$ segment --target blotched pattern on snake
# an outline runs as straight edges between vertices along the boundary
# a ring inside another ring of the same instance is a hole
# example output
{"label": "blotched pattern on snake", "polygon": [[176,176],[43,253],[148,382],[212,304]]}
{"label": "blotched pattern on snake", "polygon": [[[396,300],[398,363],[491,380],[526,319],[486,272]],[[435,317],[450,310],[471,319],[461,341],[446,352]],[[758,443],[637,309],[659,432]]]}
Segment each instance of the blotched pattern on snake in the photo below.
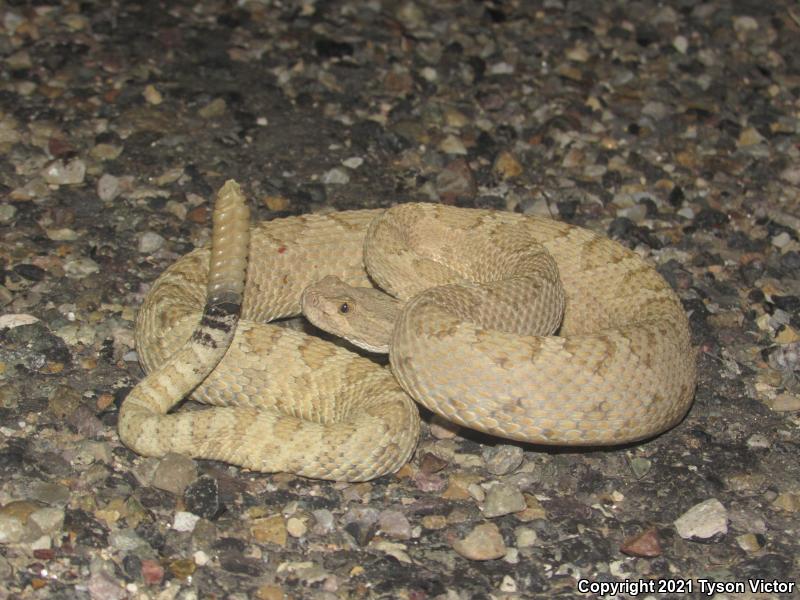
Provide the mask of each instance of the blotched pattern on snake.
{"label": "blotched pattern on snake", "polygon": [[[214,217],[213,251],[198,248],[169,267],[153,285],[137,317],[135,343],[147,375],[123,403],[119,421],[120,439],[141,454],[159,456],[171,451],[225,461],[255,470],[292,472],[309,477],[342,480],[366,480],[394,471],[410,459],[420,427],[412,398],[455,423],[510,439],[558,445],[614,445],[650,437],[676,424],[690,407],[695,385],[695,359],[686,316],[675,293],[657,272],[630,249],[586,229],[538,217],[429,204],[402,204],[388,210],[360,210],[277,219],[250,227],[244,199],[236,182],[228,181],[219,192]],[[267,322],[300,314],[302,291],[330,275],[348,286],[379,286],[403,302],[388,333],[391,371],[330,342]],[[168,412],[188,394],[210,409]]]}

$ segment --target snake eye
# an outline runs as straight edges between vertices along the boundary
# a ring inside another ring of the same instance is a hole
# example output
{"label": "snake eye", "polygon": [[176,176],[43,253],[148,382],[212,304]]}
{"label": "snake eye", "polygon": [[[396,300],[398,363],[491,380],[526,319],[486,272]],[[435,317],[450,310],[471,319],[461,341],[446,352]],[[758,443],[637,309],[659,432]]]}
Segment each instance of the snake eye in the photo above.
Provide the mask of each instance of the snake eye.
{"label": "snake eye", "polygon": [[349,312],[350,308],[347,302],[340,304],[339,311],[341,314],[345,314]]}

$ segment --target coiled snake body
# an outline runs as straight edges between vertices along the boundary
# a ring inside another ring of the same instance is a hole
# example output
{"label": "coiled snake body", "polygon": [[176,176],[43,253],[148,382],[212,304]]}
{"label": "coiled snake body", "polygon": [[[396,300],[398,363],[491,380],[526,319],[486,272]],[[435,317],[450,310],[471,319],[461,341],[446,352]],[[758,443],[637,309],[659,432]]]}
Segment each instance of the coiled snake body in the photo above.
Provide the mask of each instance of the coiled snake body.
{"label": "coiled snake body", "polygon": [[[585,229],[541,218],[436,205],[404,204],[389,210],[366,210],[294,217],[262,223],[250,229],[243,196],[232,180],[220,190],[214,216],[213,251],[196,249],[167,269],[151,288],[137,318],[135,343],[147,375],[123,402],[118,429],[124,443],[141,454],[158,456],[170,451],[228,462],[261,471],[288,471],[309,477],[342,480],[364,480],[397,470],[411,457],[419,431],[417,410],[409,395],[435,412],[465,426],[512,439],[544,444],[577,445],[616,445],[652,436],[678,423],[692,402],[696,363],[686,316],[678,299],[663,278],[631,250]],[[299,314],[302,291],[331,274],[349,286],[371,287],[374,283],[406,302],[391,334],[391,371],[334,344],[266,322]],[[167,413],[187,395],[214,408]]]}

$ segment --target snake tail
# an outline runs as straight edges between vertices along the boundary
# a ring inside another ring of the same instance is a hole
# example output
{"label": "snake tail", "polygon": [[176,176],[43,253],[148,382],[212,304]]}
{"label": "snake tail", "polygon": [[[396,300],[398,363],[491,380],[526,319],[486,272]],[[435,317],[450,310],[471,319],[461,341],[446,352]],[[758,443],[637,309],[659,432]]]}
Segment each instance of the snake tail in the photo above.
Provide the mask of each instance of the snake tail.
{"label": "snake tail", "polygon": [[[250,237],[249,211],[239,185],[234,180],[228,180],[218,193],[213,218],[212,248],[205,306],[197,327],[181,348],[158,369],[150,373],[131,391],[120,409],[119,422],[119,434],[123,443],[136,452],[148,456],[162,456],[168,452],[180,450],[180,442],[170,435],[161,432],[162,427],[174,434],[174,424],[165,422],[167,412],[195,389],[214,369],[225,354],[233,340],[243,301]],[[191,427],[187,425],[182,433],[187,439],[192,437]]]}

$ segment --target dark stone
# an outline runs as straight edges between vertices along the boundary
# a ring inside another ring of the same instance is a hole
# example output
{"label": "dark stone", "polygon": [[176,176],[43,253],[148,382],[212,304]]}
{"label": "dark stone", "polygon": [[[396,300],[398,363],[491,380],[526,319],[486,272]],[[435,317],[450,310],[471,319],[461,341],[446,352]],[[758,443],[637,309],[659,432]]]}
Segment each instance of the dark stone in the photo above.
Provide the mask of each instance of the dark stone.
{"label": "dark stone", "polygon": [[609,189],[613,189],[617,188],[621,185],[623,181],[622,174],[617,170],[609,170],[604,173],[602,179],[602,184],[604,188]]}
{"label": "dark stone", "polygon": [[369,120],[364,120],[356,123],[351,127],[350,136],[354,146],[364,151],[368,150],[372,147],[383,152],[392,154],[400,152],[405,149],[414,145],[414,140],[409,140],[393,131],[386,129],[377,122]]}
{"label": "dark stone", "polygon": [[153,549],[159,552],[165,548],[166,542],[166,536],[159,530],[159,526],[155,523],[151,521],[142,521],[134,529],[137,535],[147,542]]}
{"label": "dark stone", "polygon": [[710,313],[701,299],[690,299],[682,301],[685,311],[690,314],[689,317],[691,327],[693,328],[705,327],[705,322]]}
{"label": "dark stone", "polygon": [[351,56],[354,50],[353,45],[347,42],[342,42],[323,37],[316,40],[314,44],[315,50],[318,56],[322,58],[340,58],[344,56]]}
{"label": "dark stone", "polygon": [[758,279],[764,274],[765,268],[763,263],[757,260],[755,260],[740,266],[739,272],[744,282],[749,286],[753,286]]}
{"label": "dark stone", "polygon": [[67,509],[65,513],[63,529],[68,532],[75,533],[75,543],[95,548],[102,548],[108,546],[108,529],[101,523],[84,510],[80,509]]}
{"label": "dark stone", "polygon": [[782,255],[779,260],[779,267],[782,272],[787,275],[793,275],[797,276],[797,273],[800,272],[800,252],[793,250],[791,250]]}
{"label": "dark stone", "polygon": [[692,281],[691,273],[685,269],[683,265],[675,259],[671,259],[657,268],[658,272],[664,277],[673,289],[684,289],[689,287]]}
{"label": "dark stone", "polygon": [[766,245],[766,240],[755,240],[747,236],[747,234],[741,231],[735,231],[730,234],[727,239],[727,244],[729,248],[749,252],[758,252],[763,251]]}
{"label": "dark stone", "polygon": [[556,203],[560,217],[564,220],[568,222],[575,218],[579,204],[578,200],[571,199],[569,200],[559,201]]}
{"label": "dark stone", "polygon": [[613,220],[608,229],[608,235],[613,239],[627,242],[632,246],[642,243],[654,249],[658,249],[662,247],[662,243],[645,227],[638,226],[632,221],[626,217],[618,217]]}
{"label": "dark stone", "polygon": [[141,579],[142,570],[142,563],[140,558],[133,554],[127,554],[122,560],[122,567],[126,575],[133,581],[137,581]]}
{"label": "dark stone", "polygon": [[40,267],[32,264],[22,263],[24,264],[19,264],[13,267],[13,271],[25,279],[38,282],[43,280],[46,275],[46,271]]}
{"label": "dark stone", "polygon": [[188,486],[184,492],[184,501],[188,510],[195,514],[210,520],[216,519],[224,510],[224,506],[220,504],[219,487],[216,479],[207,475],[203,475]]}
{"label": "dark stone", "polygon": [[470,153],[479,156],[490,158],[494,157],[498,152],[500,146],[491,134],[485,131],[481,131],[476,139],[475,144],[470,150]]}
{"label": "dark stone", "polygon": [[789,313],[796,313],[800,312],[800,297],[794,295],[778,296],[772,296],[772,302],[776,307]]}
{"label": "dark stone", "polygon": [[775,237],[781,234],[781,233],[785,233],[795,240],[798,240],[798,235],[797,231],[790,227],[776,222],[769,219],[766,223],[767,230],[770,237]]}
{"label": "dark stone", "polygon": [[212,546],[213,549],[221,553],[243,553],[246,548],[246,543],[242,540],[238,538],[224,537],[215,541]]}
{"label": "dark stone", "polygon": [[746,563],[739,565],[734,571],[736,576],[746,579],[758,579],[786,581],[793,580],[796,576],[792,559],[786,556],[770,553],[753,559]]}
{"label": "dark stone", "polygon": [[232,552],[226,552],[219,555],[220,566],[225,570],[234,573],[246,575],[252,577],[258,577],[263,573],[265,566],[261,560],[244,556],[240,553]]}
{"label": "dark stone", "polygon": [[642,197],[637,203],[646,207],[646,217],[653,218],[657,217],[659,213],[657,205],[653,199],[649,197]]}
{"label": "dark stone", "polygon": [[727,224],[729,219],[728,215],[715,209],[705,208],[695,215],[694,224],[698,229],[706,229],[722,227]]}
{"label": "dark stone", "polygon": [[31,371],[37,371],[46,367],[48,361],[68,364],[70,360],[70,353],[64,341],[50,332],[46,325],[42,322],[38,322],[28,325],[24,325],[11,329],[0,329],[0,359],[13,365],[20,365]]}
{"label": "dark stone", "polygon": [[19,473],[24,472],[24,468],[26,452],[26,444],[20,443],[7,443],[5,448],[0,451],[0,474],[6,476]]}
{"label": "dark stone", "polygon": [[327,198],[327,193],[324,184],[318,183],[309,183],[302,186],[297,192],[297,196],[302,200],[309,203],[317,203],[322,204],[326,202]]}
{"label": "dark stone", "polygon": [[343,528],[351,535],[359,546],[363,547],[367,545],[375,535],[377,528],[377,523],[370,523],[362,521],[352,521]]}

